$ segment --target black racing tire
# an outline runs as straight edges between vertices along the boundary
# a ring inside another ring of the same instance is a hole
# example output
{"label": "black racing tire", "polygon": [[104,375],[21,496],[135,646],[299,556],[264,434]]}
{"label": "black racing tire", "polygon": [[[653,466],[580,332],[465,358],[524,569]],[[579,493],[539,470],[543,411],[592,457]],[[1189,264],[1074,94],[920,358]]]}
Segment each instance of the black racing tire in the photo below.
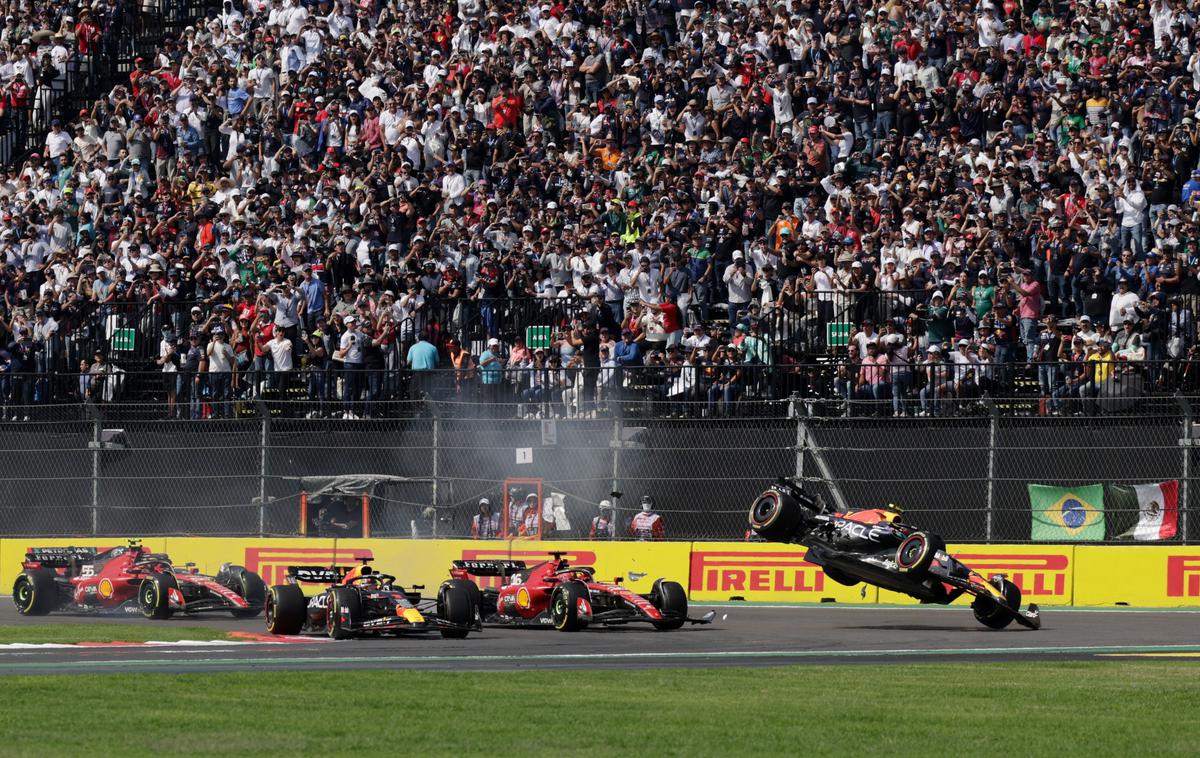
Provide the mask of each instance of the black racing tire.
{"label": "black racing tire", "polygon": [[146,618],[159,620],[168,619],[173,615],[173,610],[170,606],[169,590],[178,588],[178,584],[174,575],[167,573],[152,573],[143,580],[138,590],[138,603],[142,613]]}
{"label": "black racing tire", "polygon": [[652,594],[652,604],[665,615],[669,614],[672,618],[652,622],[655,629],[662,631],[675,630],[681,628],[686,622],[688,611],[688,601],[686,592],[682,586],[676,582],[662,579],[658,579],[654,584]]}
{"label": "black racing tire", "polygon": [[838,569],[826,566],[822,566],[822,570],[826,577],[841,585],[848,586],[855,586],[860,583],[860,580],[854,578]]}
{"label": "black racing tire", "polygon": [[932,563],[941,541],[937,536],[917,530],[905,538],[898,547],[896,553],[896,561],[897,571],[919,577],[924,575]]}
{"label": "black racing tire", "polygon": [[231,615],[235,618],[242,619],[256,617],[262,613],[265,606],[267,591],[265,583],[258,574],[242,568],[237,576],[235,590],[246,600],[250,607],[244,608],[231,609]]}
{"label": "black racing tire", "polygon": [[475,582],[471,580],[459,579],[451,579],[443,582],[441,588],[458,588],[462,589],[468,593],[473,608],[482,608],[483,593]]}
{"label": "black racing tire", "polygon": [[1002,594],[1008,607],[1002,605],[989,596],[977,596],[971,605],[975,618],[982,624],[992,629],[1003,629],[1010,625],[1015,619],[1015,613],[1020,611],[1022,597],[1020,588],[1003,577],[996,577],[989,582],[998,589]]}
{"label": "black racing tire", "polygon": [[555,629],[564,632],[574,632],[582,630],[588,626],[589,621],[578,616],[578,600],[589,598],[589,592],[586,586],[580,582],[566,582],[556,587],[552,595],[550,604],[551,618]]}
{"label": "black racing tire", "polygon": [[[440,619],[463,626],[469,626],[474,623],[476,614],[476,606],[472,599],[469,589],[461,586],[452,586],[450,582],[446,582],[439,590],[437,601],[437,612]],[[443,638],[454,639],[462,639],[467,637],[471,630],[465,629],[441,629],[440,633]],[[474,582],[466,582],[473,586]]]}
{"label": "black racing tire", "polygon": [[349,587],[333,587],[328,591],[329,595],[327,609],[327,633],[333,639],[338,640],[350,638],[355,635],[350,629],[343,627],[340,617],[340,609],[345,608],[351,622],[361,621],[361,600],[357,591]]}
{"label": "black racing tire", "polygon": [[753,503],[749,515],[749,523],[752,531],[765,540],[773,542],[790,542],[802,531],[813,518],[813,511],[791,493],[773,486],[758,496]]}
{"label": "black racing tire", "polygon": [[15,580],[13,590],[13,600],[19,614],[25,616],[40,616],[49,614],[59,607],[58,589],[53,570],[42,568],[25,569]]}
{"label": "black racing tire", "polygon": [[264,607],[267,632],[278,635],[296,635],[302,632],[307,613],[307,599],[298,585],[274,585],[266,595]]}

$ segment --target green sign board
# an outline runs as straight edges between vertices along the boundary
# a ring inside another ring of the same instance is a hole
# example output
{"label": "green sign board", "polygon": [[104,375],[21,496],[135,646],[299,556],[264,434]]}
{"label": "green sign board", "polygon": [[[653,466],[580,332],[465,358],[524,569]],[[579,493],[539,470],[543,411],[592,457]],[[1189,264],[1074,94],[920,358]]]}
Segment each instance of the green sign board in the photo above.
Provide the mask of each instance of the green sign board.
{"label": "green sign board", "polygon": [[525,342],[528,348],[532,350],[539,348],[550,349],[552,329],[552,326],[526,326]]}
{"label": "green sign board", "polygon": [[843,346],[848,346],[852,329],[852,325],[847,322],[832,322],[827,324],[826,344],[830,347]]}
{"label": "green sign board", "polygon": [[113,331],[111,342],[111,349],[114,351],[134,351],[136,331],[131,328],[120,328]]}

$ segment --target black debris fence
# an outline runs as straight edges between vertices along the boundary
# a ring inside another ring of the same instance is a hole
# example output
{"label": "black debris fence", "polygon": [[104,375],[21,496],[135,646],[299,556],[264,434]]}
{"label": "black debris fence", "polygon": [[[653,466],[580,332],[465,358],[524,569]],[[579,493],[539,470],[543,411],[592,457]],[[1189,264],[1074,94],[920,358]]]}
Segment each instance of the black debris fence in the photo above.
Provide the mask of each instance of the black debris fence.
{"label": "black debris fence", "polygon": [[[749,504],[776,476],[797,476],[824,499],[844,507],[899,506],[910,520],[955,542],[1021,543],[1031,538],[1030,483],[1070,487],[1178,481],[1177,532],[1172,541],[1195,540],[1200,532],[1196,503],[1193,407],[1183,396],[1141,399],[1138,415],[1084,416],[1022,416],[1006,412],[1004,402],[985,400],[980,411],[934,418],[822,415],[793,400],[771,415],[705,417],[700,408],[680,413],[587,415],[573,418],[497,416],[490,406],[426,400],[389,403],[382,418],[307,418],[262,401],[247,402],[235,418],[162,419],[155,407],[92,403],[49,406],[36,422],[0,421],[0,447],[8,464],[0,476],[0,532],[7,536],[145,535],[274,536],[470,537],[480,499],[487,497],[512,533],[522,526],[517,506],[533,493],[546,518],[537,523],[541,538],[586,539],[602,500],[614,504],[618,538],[629,538],[629,522],[647,495],[664,521],[667,539],[745,540]],[[1104,541],[1121,541],[1140,516],[1136,505],[1111,497],[1105,508]],[[360,493],[320,494],[304,482],[314,478],[351,477],[368,482]],[[332,530],[328,514],[349,512],[355,522],[347,533]]]}

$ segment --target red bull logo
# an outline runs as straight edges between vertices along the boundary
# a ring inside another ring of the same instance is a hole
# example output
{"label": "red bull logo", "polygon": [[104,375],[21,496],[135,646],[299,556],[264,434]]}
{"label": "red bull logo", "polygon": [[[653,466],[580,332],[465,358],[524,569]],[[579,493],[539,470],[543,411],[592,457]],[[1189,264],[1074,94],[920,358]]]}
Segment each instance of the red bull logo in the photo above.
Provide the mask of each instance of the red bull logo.
{"label": "red bull logo", "polygon": [[819,567],[804,560],[806,553],[788,552],[692,552],[689,590],[709,592],[819,592],[825,589],[825,576]]}
{"label": "red bull logo", "polygon": [[[522,560],[530,567],[549,559],[548,551],[542,550],[510,550],[502,548],[485,549],[463,549],[461,559],[466,561],[477,560]],[[561,553],[571,566],[594,566],[598,557],[594,551],[584,550]],[[488,587],[498,588],[504,585],[505,577],[475,577],[476,584],[481,588]]]}
{"label": "red bull logo", "polygon": [[1172,555],[1167,558],[1167,596],[1172,597],[1200,597],[1200,555]]}
{"label": "red bull logo", "polygon": [[1066,584],[1070,560],[1068,554],[987,554],[953,553],[955,558],[985,577],[995,574],[1003,574],[1021,590],[1022,595],[1053,598],[1066,597]]}
{"label": "red bull logo", "polygon": [[358,565],[362,559],[372,559],[373,555],[371,550],[346,548],[335,550],[326,547],[304,548],[287,547],[273,548],[261,548],[247,547],[245,551],[244,564],[248,570],[258,573],[268,586],[286,583],[288,566],[304,565],[315,566],[341,566],[352,567]]}

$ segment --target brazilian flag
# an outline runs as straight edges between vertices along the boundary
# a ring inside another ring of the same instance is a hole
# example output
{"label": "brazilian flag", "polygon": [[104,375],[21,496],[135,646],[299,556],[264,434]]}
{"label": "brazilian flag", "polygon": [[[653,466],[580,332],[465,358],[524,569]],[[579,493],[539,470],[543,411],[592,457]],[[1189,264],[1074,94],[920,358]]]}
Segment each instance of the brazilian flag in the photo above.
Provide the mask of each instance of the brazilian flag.
{"label": "brazilian flag", "polygon": [[1105,539],[1104,487],[1098,484],[1075,487],[1063,487],[1029,484],[1028,489],[1032,516],[1031,539],[1035,541],[1099,541]]}

